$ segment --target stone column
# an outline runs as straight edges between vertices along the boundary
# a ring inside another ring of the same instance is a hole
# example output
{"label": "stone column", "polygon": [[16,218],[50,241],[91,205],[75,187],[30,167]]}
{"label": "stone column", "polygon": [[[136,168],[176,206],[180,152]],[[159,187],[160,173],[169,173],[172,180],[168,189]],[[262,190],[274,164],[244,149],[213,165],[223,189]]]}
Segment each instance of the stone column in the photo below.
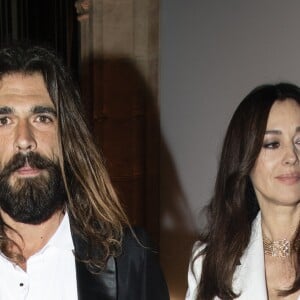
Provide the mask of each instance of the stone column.
{"label": "stone column", "polygon": [[91,119],[93,108],[93,96],[92,98],[93,82],[92,59],[93,55],[91,47],[92,43],[91,26],[91,0],[78,0],[75,2],[75,6],[77,13],[77,19],[79,22],[79,40],[80,44],[79,55],[80,56],[79,69],[80,85],[82,98],[85,104],[87,112],[88,118],[91,128],[93,123]]}
{"label": "stone column", "polygon": [[155,241],[158,241],[159,233],[159,146],[158,91],[158,34],[159,0],[93,0],[89,1],[77,1],[76,5],[81,26],[81,38],[82,80],[85,99],[92,99],[90,103],[86,101],[92,117],[95,139],[107,160],[107,164],[112,180],[132,222],[145,227]]}

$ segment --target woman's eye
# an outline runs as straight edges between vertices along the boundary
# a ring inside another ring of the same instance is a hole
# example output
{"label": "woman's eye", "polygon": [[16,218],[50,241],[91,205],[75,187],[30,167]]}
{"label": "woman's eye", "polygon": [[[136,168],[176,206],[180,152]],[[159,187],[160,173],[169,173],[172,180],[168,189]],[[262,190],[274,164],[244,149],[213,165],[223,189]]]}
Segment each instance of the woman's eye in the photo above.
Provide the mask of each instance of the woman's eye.
{"label": "woman's eye", "polygon": [[280,145],[280,143],[278,142],[267,142],[263,144],[263,148],[268,149],[277,149]]}
{"label": "woman's eye", "polygon": [[0,126],[3,126],[11,124],[10,123],[10,119],[7,117],[1,117],[0,120]]}

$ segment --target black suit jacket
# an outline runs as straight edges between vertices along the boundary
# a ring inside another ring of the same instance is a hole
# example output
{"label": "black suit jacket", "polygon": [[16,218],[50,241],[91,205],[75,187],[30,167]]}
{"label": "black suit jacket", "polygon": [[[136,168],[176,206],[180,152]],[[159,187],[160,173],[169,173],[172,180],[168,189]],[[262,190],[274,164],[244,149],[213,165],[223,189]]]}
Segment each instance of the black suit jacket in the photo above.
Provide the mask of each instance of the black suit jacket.
{"label": "black suit jacket", "polygon": [[[125,229],[122,247],[122,254],[116,258],[110,257],[104,270],[100,272],[94,272],[88,268],[86,264],[81,260],[76,260],[76,265],[78,296],[78,300],[169,300],[168,290],[155,253],[152,249],[149,239],[142,229],[135,229],[135,233],[142,245],[140,245],[134,237],[129,229]],[[86,252],[87,246],[76,234],[73,234],[73,238],[76,254],[80,257],[84,258]]]}

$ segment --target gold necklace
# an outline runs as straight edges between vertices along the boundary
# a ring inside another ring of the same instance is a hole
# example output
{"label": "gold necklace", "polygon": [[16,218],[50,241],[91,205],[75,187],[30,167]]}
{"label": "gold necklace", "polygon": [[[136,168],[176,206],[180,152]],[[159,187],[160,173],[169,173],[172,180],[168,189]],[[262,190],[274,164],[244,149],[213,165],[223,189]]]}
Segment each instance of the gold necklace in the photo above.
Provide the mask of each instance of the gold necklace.
{"label": "gold necklace", "polygon": [[290,256],[291,254],[291,243],[290,241],[286,239],[282,239],[274,241],[272,241],[268,238],[266,237],[264,233],[263,234],[263,246],[265,255],[268,255],[274,257],[286,258]]}

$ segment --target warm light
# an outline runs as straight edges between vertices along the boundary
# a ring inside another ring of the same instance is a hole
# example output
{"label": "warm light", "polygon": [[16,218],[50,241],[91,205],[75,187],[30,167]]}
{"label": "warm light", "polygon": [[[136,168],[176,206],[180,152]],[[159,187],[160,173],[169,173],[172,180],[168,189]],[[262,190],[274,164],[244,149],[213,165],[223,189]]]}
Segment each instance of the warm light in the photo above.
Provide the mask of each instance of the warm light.
{"label": "warm light", "polygon": [[175,292],[171,293],[170,294],[170,300],[182,300],[185,298],[183,297],[178,295],[178,293],[173,293]]}

